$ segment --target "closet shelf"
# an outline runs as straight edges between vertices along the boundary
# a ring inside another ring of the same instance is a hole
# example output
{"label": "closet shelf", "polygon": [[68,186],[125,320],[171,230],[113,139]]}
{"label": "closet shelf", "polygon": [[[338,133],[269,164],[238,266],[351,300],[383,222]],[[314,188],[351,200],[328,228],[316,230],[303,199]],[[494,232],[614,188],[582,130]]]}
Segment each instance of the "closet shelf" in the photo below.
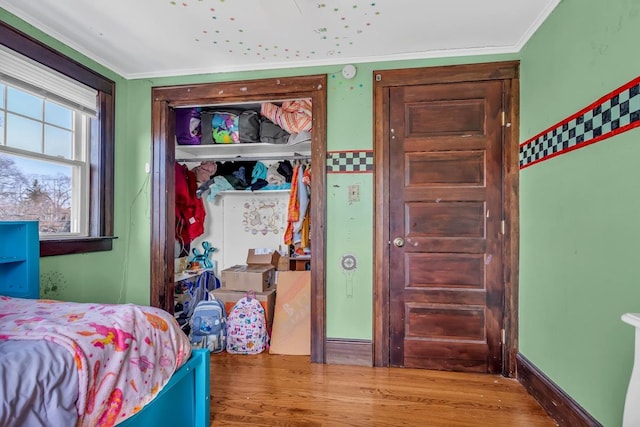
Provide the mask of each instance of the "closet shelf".
{"label": "closet shelf", "polygon": [[245,196],[253,194],[257,194],[264,195],[269,194],[290,193],[290,189],[279,189],[275,190],[256,190],[252,191],[248,190],[224,190],[219,192],[218,194],[223,195],[243,195]]}
{"label": "closet shelf", "polygon": [[216,160],[261,160],[308,159],[311,155],[311,141],[293,145],[260,143],[254,143],[198,145],[176,145],[175,156],[177,162],[193,161]]}

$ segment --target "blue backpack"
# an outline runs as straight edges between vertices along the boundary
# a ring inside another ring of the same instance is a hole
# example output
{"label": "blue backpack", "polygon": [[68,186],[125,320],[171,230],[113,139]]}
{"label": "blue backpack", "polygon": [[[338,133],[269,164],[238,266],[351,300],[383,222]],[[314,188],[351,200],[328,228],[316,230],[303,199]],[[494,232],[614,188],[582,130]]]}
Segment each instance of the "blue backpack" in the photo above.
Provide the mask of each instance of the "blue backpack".
{"label": "blue backpack", "polygon": [[190,320],[191,331],[190,332],[190,341],[193,348],[206,348],[213,353],[218,353],[225,350],[227,338],[226,313],[224,303],[212,296],[209,296],[214,299],[200,301],[196,306]]}
{"label": "blue backpack", "polygon": [[186,319],[187,323],[192,316],[197,305],[200,301],[209,299],[209,291],[220,287],[220,282],[219,280],[213,271],[205,271],[195,278],[186,279],[181,281],[178,288],[180,294],[184,294],[182,312],[181,317]]}

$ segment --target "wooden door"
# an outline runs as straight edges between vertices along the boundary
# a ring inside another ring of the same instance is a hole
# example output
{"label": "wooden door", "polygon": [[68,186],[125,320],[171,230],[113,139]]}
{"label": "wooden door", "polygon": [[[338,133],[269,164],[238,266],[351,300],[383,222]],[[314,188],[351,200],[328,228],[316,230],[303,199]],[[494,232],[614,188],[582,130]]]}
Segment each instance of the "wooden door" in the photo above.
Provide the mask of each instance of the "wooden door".
{"label": "wooden door", "polygon": [[503,81],[487,81],[391,87],[389,94],[389,212],[390,365],[397,366],[482,372],[500,372],[504,293],[502,249],[502,141]]}

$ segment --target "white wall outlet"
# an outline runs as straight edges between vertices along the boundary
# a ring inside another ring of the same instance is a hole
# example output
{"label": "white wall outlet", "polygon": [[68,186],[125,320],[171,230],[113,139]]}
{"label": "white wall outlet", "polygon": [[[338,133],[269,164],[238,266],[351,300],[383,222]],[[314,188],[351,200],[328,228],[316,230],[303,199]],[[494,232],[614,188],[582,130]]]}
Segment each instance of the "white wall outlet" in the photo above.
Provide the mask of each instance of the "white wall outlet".
{"label": "white wall outlet", "polygon": [[348,190],[348,199],[349,203],[357,202],[360,200],[359,191],[360,189],[359,184],[352,184],[354,185],[349,185]]}
{"label": "white wall outlet", "polygon": [[146,174],[150,173],[150,163],[148,162],[146,162],[144,166],[145,172]]}

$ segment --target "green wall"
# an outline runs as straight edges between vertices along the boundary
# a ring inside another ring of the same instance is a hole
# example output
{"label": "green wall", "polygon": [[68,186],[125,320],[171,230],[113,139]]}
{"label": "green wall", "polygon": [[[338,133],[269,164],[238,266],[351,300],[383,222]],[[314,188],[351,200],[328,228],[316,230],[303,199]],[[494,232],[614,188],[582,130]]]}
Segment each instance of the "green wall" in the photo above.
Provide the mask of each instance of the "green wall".
{"label": "green wall", "polygon": [[[625,393],[631,371],[634,341],[633,328],[619,320],[622,313],[640,311],[640,167],[639,128],[573,152],[559,156],[522,170],[520,178],[520,284],[519,305],[520,351],[605,426],[621,425]],[[521,52],[521,140],[524,141],[583,108],[638,76],[640,57],[636,52],[640,36],[640,0],[563,0]]]}

